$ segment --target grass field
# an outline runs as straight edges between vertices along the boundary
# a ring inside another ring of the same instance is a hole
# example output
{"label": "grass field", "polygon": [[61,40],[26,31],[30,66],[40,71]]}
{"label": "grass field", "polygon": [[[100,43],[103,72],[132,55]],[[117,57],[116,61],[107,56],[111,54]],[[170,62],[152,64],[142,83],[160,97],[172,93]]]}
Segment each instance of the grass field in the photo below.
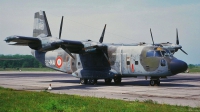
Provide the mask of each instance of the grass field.
{"label": "grass field", "polygon": [[49,111],[56,112],[95,112],[99,111],[104,112],[125,112],[123,111],[130,112],[142,112],[146,111],[153,112],[184,112],[193,111],[200,112],[200,108],[183,107],[179,106],[174,106],[163,104],[158,104],[155,102],[151,100],[147,100],[143,102],[136,101],[132,102],[117,100],[101,98],[87,97],[83,97],[75,95],[55,94],[47,92],[48,91],[39,92],[21,91],[9,89],[7,89],[0,87],[0,111],[3,112],[9,111],[10,112],[51,112]]}
{"label": "grass field", "polygon": [[191,73],[200,73],[200,66],[195,66],[197,67],[190,68],[189,71]]}

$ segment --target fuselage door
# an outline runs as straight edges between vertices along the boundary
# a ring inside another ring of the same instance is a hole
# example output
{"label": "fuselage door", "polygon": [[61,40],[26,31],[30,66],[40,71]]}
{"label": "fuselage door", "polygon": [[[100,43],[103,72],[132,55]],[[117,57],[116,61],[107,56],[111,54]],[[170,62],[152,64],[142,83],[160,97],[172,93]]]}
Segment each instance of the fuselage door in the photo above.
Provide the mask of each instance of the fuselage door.
{"label": "fuselage door", "polygon": [[121,57],[120,69],[121,75],[126,74],[128,74],[128,69],[130,66],[130,57],[128,58],[126,53],[123,53],[123,50],[121,49],[120,57]]}

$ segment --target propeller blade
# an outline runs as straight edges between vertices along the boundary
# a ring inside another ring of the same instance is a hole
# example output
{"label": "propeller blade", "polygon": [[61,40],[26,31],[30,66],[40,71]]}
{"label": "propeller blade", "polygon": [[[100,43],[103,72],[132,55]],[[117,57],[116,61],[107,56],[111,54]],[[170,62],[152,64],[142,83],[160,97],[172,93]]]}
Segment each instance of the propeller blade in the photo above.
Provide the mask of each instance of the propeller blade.
{"label": "propeller blade", "polygon": [[102,34],[99,40],[100,44],[101,42],[102,44],[104,37],[106,26],[106,24],[105,24]]}
{"label": "propeller blade", "polygon": [[109,58],[108,57],[104,51],[102,49],[102,53],[103,52],[105,57],[109,63],[110,64]]}
{"label": "propeller blade", "polygon": [[59,36],[59,40],[61,37],[62,30],[63,20],[63,15],[62,17],[60,27]]}
{"label": "propeller blade", "polygon": [[150,27],[150,31],[153,44],[154,46],[154,42],[152,32]]}
{"label": "propeller blade", "polygon": [[181,51],[187,55],[189,55],[182,49],[180,49]]}
{"label": "propeller blade", "polygon": [[178,34],[178,29],[176,29],[176,44],[179,45],[179,41]]}
{"label": "propeller blade", "polygon": [[65,51],[74,59],[76,59],[74,57],[68,49],[63,45],[61,45],[61,48]]}

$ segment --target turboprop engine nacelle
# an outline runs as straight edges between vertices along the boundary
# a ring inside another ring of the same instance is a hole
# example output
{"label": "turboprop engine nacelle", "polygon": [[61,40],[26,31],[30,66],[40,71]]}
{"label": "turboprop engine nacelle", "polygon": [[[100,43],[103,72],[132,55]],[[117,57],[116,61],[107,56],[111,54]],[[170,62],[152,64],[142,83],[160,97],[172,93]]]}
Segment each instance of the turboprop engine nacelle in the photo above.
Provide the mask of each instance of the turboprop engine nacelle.
{"label": "turboprop engine nacelle", "polygon": [[59,48],[63,42],[61,39],[51,37],[49,38],[40,38],[41,42],[41,47],[37,50],[41,51],[45,51],[44,52],[52,50],[55,50]]}

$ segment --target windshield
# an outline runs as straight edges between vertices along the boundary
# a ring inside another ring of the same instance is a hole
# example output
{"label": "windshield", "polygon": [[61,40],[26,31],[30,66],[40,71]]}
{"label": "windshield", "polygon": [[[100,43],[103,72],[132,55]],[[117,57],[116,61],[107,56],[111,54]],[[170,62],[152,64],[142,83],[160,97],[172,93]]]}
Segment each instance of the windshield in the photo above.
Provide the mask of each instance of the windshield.
{"label": "windshield", "polygon": [[172,57],[174,55],[167,49],[165,49],[166,52],[166,56],[168,56]]}
{"label": "windshield", "polygon": [[172,54],[169,50],[166,49],[161,51],[159,50],[154,51],[152,50],[153,51],[149,51],[146,53],[146,57],[169,57],[170,56],[171,58]]}
{"label": "windshield", "polygon": [[166,51],[161,51],[162,55],[162,56],[166,56],[167,55]]}
{"label": "windshield", "polygon": [[162,55],[160,51],[149,51],[146,53],[146,57],[162,57]]}
{"label": "windshield", "polygon": [[154,57],[154,51],[149,51],[146,53],[146,57]]}
{"label": "windshield", "polygon": [[162,57],[161,52],[159,51],[155,51],[155,57]]}

